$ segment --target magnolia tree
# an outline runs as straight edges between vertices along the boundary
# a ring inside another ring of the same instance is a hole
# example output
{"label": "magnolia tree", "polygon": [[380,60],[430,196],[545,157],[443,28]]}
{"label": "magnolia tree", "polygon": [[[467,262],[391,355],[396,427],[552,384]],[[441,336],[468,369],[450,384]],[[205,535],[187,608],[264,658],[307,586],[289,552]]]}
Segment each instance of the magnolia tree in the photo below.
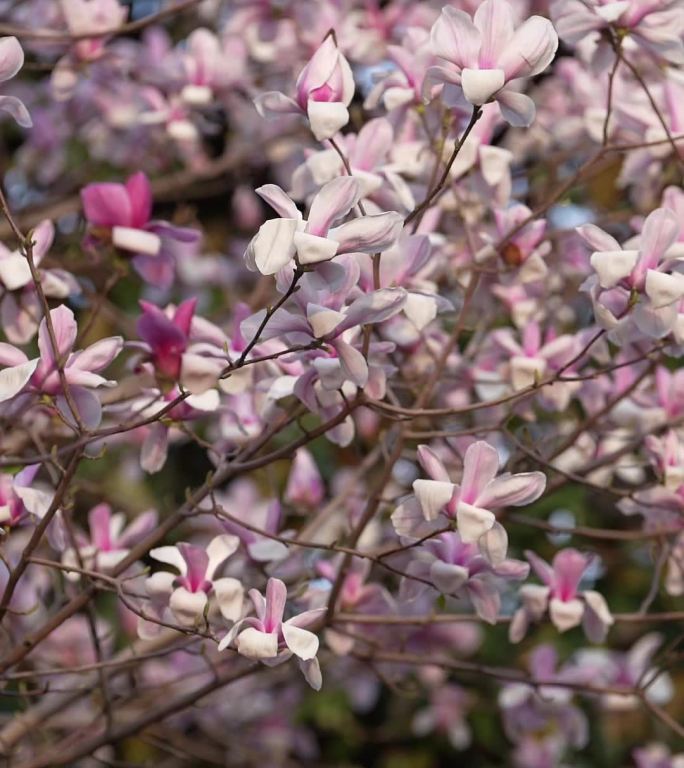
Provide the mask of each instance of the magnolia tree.
{"label": "magnolia tree", "polygon": [[155,765],[431,767],[461,761],[473,766],[682,768],[684,754],[684,546],[684,0],[434,0],[166,0],[8,0],[0,4],[2,211],[0,258],[0,754],[12,767]]}

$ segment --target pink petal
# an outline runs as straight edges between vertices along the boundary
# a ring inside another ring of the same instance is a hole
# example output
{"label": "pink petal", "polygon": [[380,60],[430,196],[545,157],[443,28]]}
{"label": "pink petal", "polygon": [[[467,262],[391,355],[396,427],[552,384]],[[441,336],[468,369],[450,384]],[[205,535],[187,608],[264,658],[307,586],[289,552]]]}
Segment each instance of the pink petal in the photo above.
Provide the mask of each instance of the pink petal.
{"label": "pink petal", "polygon": [[497,61],[501,53],[514,35],[514,22],[510,4],[504,0],[486,0],[478,6],[474,16],[474,24],[479,29],[482,39],[478,60],[480,69],[489,69],[497,67]]}
{"label": "pink petal", "polygon": [[[61,305],[49,312],[54,332],[58,355],[63,357],[71,351],[77,335],[77,325],[72,311],[65,305]],[[38,345],[42,361],[48,364],[54,364],[54,357],[52,344],[45,319],[40,323],[38,338]]]}
{"label": "pink petal", "polygon": [[314,198],[310,208],[306,230],[311,235],[326,236],[333,222],[347,215],[358,201],[361,193],[358,181],[352,177],[342,176],[324,185]]}
{"label": "pink petal", "polygon": [[477,441],[469,446],[465,454],[460,499],[465,502],[470,503],[478,502],[481,506],[486,506],[485,502],[480,500],[480,496],[485,488],[496,475],[499,467],[499,457],[495,448],[483,441]]}
{"label": "pink petal", "polygon": [[457,10],[449,5],[442,9],[441,14],[433,26],[431,32],[431,43],[434,54],[454,64],[460,69],[475,64],[481,43],[481,37],[480,32],[474,24],[468,14],[461,10]]}
{"label": "pink petal", "polygon": [[105,182],[90,184],[81,190],[81,197],[85,216],[89,223],[99,227],[111,228],[117,225],[127,227],[132,226],[133,216],[129,195],[123,184]]}
{"label": "pink petal", "polygon": [[506,79],[510,80],[521,77],[530,77],[541,73],[552,61],[558,47],[558,37],[554,28],[549,20],[538,16],[532,16],[523,23],[515,32],[512,38],[499,55],[497,64],[505,70]]}
{"label": "pink petal", "polygon": [[132,217],[131,220],[131,226],[135,228],[143,228],[151,218],[152,210],[152,192],[150,183],[146,175],[141,171],[130,176],[125,183],[125,188],[129,196]]}
{"label": "pink petal", "polygon": [[287,588],[283,581],[272,577],[268,580],[266,592],[266,602],[265,613],[263,621],[266,628],[270,631],[278,628],[282,622],[287,596]]}
{"label": "pink petal", "polygon": [[512,475],[506,474],[495,479],[488,484],[477,500],[478,505],[494,509],[505,506],[521,506],[531,503],[540,497],[546,488],[546,476],[540,472],[530,472]]}

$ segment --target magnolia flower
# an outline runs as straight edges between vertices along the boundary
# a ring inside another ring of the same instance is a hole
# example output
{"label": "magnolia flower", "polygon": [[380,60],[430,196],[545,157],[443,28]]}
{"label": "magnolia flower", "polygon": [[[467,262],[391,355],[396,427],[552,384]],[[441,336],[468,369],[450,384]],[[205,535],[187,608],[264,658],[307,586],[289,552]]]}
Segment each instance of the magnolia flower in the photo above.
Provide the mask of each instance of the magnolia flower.
{"label": "magnolia flower", "polygon": [[181,91],[181,98],[184,103],[193,106],[205,106],[211,104],[216,92],[239,80],[243,75],[246,51],[243,41],[235,36],[226,36],[221,39],[209,29],[201,27],[192,31],[186,41],[180,57],[186,82]]}
{"label": "magnolia flower", "polygon": [[[157,513],[153,510],[140,514],[126,527],[126,516],[122,513],[112,514],[111,506],[104,503],[96,506],[88,513],[89,537],[78,531],[75,536],[78,552],[72,547],[65,550],[62,556],[62,563],[66,566],[79,566],[79,556],[86,569],[108,572],[127,556],[131,546],[155,527],[157,523]],[[76,581],[81,577],[77,572],[66,573],[67,578]]]}
{"label": "magnolia flower", "polygon": [[[5,288],[0,303],[0,317],[4,331],[9,341],[14,344],[26,344],[35,336],[42,310],[27,258],[20,250],[11,251],[0,243],[0,288]],[[42,290],[47,298],[65,299],[71,295],[80,293],[81,289],[76,279],[67,271],[60,269],[40,269],[41,263],[51,248],[54,237],[54,224],[49,220],[42,220],[30,234],[33,242],[32,258],[39,275]]]}
{"label": "magnolia flower", "polygon": [[287,597],[287,586],[278,578],[269,578],[265,598],[255,589],[250,590],[249,594],[257,614],[257,617],[248,617],[238,621],[220,642],[218,648],[220,652],[234,643],[238,653],[249,658],[259,660],[269,665],[279,664],[294,655],[298,658],[300,665],[308,683],[317,690],[321,687],[321,679],[320,668],[316,656],[319,645],[318,637],[306,628],[314,623],[325,609],[305,611],[285,621],[283,619]]}
{"label": "magnolia flower", "polygon": [[200,238],[200,233],[194,229],[178,227],[167,222],[151,219],[153,202],[150,183],[144,173],[138,172],[129,177],[124,184],[107,182],[88,184],[80,191],[85,217],[88,221],[90,242],[110,242],[116,247],[133,255],[133,266],[145,281],[168,288],[173,280],[175,259],[191,255]]}
{"label": "magnolia flower", "polygon": [[[612,28],[646,51],[675,64],[684,64],[684,45],[681,38],[682,28],[682,8],[680,0],[568,0],[551,0],[550,12],[562,41],[575,45],[584,42],[593,34],[599,40],[599,31]],[[600,41],[593,57],[597,62],[605,61],[604,54],[608,48],[607,41]]]}
{"label": "magnolia flower", "polygon": [[34,464],[26,467],[14,476],[4,473],[0,474],[0,525],[11,527],[19,525],[29,516],[39,519],[43,517],[52,503],[53,493],[38,488],[34,480],[40,468],[40,464]]}
{"label": "magnolia flower", "polygon": [[204,615],[210,604],[210,599],[215,602],[222,616],[229,621],[237,621],[242,614],[243,588],[239,580],[232,577],[215,578],[216,570],[238,549],[240,541],[235,535],[223,534],[213,538],[206,548],[182,542],[175,546],[164,546],[150,550],[151,557],[176,569],[181,574],[177,576],[169,572],[156,572],[146,580],[145,589],[157,606],[168,604],[172,614],[182,625],[196,625]]}
{"label": "magnolia flower", "polygon": [[306,448],[299,448],[296,452],[292,463],[284,495],[285,500],[290,504],[314,509],[322,502],[325,496],[325,487],[318,468],[312,455]]}
{"label": "magnolia flower", "polygon": [[413,489],[426,520],[433,521],[441,514],[456,521],[462,542],[467,543],[475,542],[495,525],[495,516],[492,510],[507,506],[521,506],[535,501],[545,491],[546,479],[542,472],[514,474],[506,473],[496,478],[499,467],[499,457],[496,449],[485,442],[479,441],[469,445],[464,457],[461,485],[452,483],[444,466],[428,446],[419,446],[419,460],[432,480],[419,479],[413,482]]}
{"label": "magnolia flower", "polygon": [[267,184],[255,190],[282,218],[267,220],[251,241],[245,254],[247,266],[266,275],[273,274],[295,259],[298,265],[305,266],[329,260],[342,253],[374,253],[383,251],[397,240],[403,224],[403,218],[396,211],[357,217],[334,228],[335,223],[344,218],[361,199],[362,187],[354,177],[343,176],[325,184],[315,196],[310,207],[309,218],[305,221],[293,201],[277,185]]}
{"label": "magnolia flower", "polygon": [[[109,381],[96,373],[109,365],[122,349],[123,341],[122,337],[110,337],[101,340],[83,350],[72,352],[78,328],[72,311],[63,304],[49,312],[57,343],[57,352],[60,357],[72,400],[86,428],[95,428],[101,422],[102,408],[99,398],[90,390],[101,386],[114,386],[117,382]],[[39,357],[30,359],[20,350],[8,344],[0,343],[0,363],[10,367],[0,370],[0,402],[12,399],[27,388],[32,391],[55,396],[57,408],[68,421],[73,419],[70,407],[66,400],[46,323],[44,318],[39,327],[38,338]]]}
{"label": "magnolia flower", "polygon": [[[609,687],[622,687],[628,690],[638,690],[642,685],[647,700],[657,705],[666,705],[672,700],[674,693],[673,681],[669,674],[652,663],[663,643],[663,636],[655,632],[651,632],[640,637],[630,649],[622,652],[602,649],[582,649],[574,655],[573,660],[576,666],[575,677],[578,681]],[[613,692],[600,694],[601,705],[608,710],[622,712],[637,709],[641,702],[639,696],[632,693],[618,693]]]}
{"label": "magnolia flower", "polygon": [[603,642],[609,628],[614,622],[604,598],[599,592],[592,590],[579,591],[579,583],[592,560],[574,549],[568,548],[557,553],[551,565],[529,550],[525,553],[538,577],[543,581],[544,585],[525,585],[519,590],[523,604],[514,615],[509,632],[510,642],[519,642],[524,636],[531,621],[539,621],[548,608],[551,621],[561,633],[581,624],[587,637],[593,642]]}
{"label": "magnolia flower", "polygon": [[142,313],[137,323],[138,334],[145,343],[144,349],[149,352],[150,360],[162,385],[179,382],[193,395],[202,395],[217,384],[219,374],[226,364],[225,355],[220,348],[198,338],[192,339],[191,330],[197,299],[190,299],[183,302],[170,313],[146,301],[140,301]]}
{"label": "magnolia flower", "polygon": [[[531,220],[509,238],[508,233],[516,230],[532,216],[532,212],[526,205],[514,204],[507,208],[494,210],[497,239],[505,239],[506,244],[501,250],[501,258],[506,265],[517,270],[516,277],[522,284],[544,279],[548,270],[544,259],[551,251],[550,241],[544,240],[547,224],[545,218]],[[496,254],[492,237],[484,236],[488,243],[475,256],[478,261]]]}
{"label": "magnolia flower", "polygon": [[[576,682],[567,666],[557,671],[557,655],[555,649],[548,645],[538,645],[529,655],[528,665],[532,684],[526,683],[513,683],[505,685],[501,690],[498,698],[505,734],[515,745],[511,764],[517,768],[554,768],[559,765],[564,753],[569,746],[579,749],[585,746],[589,737],[588,719],[582,710],[573,703],[572,689],[563,686],[562,682]],[[553,685],[557,681],[562,685]]]}
{"label": "magnolia flower", "polygon": [[627,315],[644,335],[660,338],[668,334],[676,323],[679,303],[684,297],[684,274],[672,270],[676,259],[682,258],[682,249],[676,245],[681,227],[673,211],[662,207],[652,212],[645,221],[640,237],[629,241],[626,250],[611,236],[594,225],[584,225],[577,230],[581,237],[595,250],[591,256],[591,264],[596,273],[585,282],[583,288],[590,293],[598,322],[606,329],[615,332]]}
{"label": "magnolia flower", "polygon": [[338,49],[334,39],[331,35],[326,38],[299,75],[295,86],[296,96],[295,100],[277,91],[266,92],[255,98],[255,106],[260,115],[267,116],[295,113],[303,113],[307,116],[313,135],[320,141],[332,138],[349,120],[348,106],[354,94],[354,81],[351,69],[345,57]]}
{"label": "magnolia flower", "polygon": [[[0,82],[4,82],[14,77],[24,64],[24,53],[16,37],[0,37]],[[20,126],[27,128],[32,126],[31,118],[27,109],[21,100],[15,97],[3,95],[0,99],[0,108],[10,114]]]}
{"label": "magnolia flower", "polygon": [[[497,523],[477,542],[465,543],[458,532],[446,532],[426,541],[415,553],[415,559],[406,570],[409,575],[430,581],[441,594],[458,596],[466,595],[471,601],[478,615],[484,620],[492,624],[496,623],[500,608],[500,595],[496,585],[496,577],[508,580],[521,580],[526,578],[529,572],[529,565],[521,561],[506,558],[507,534],[501,525]],[[422,592],[422,582],[406,579],[402,585],[404,594],[413,596]]]}
{"label": "magnolia flower", "polygon": [[532,77],[542,72],[553,60],[558,44],[558,38],[549,20],[534,15],[515,30],[512,10],[507,0],[486,0],[477,7],[473,20],[465,11],[446,6],[432,28],[431,37],[434,54],[446,64],[429,68],[426,80],[426,91],[434,84],[443,85],[442,98],[447,106],[463,106],[465,102],[477,107],[491,101],[498,102],[503,118],[513,126],[524,127],[531,125],[535,116],[535,106],[530,98],[516,90],[522,78]]}
{"label": "magnolia flower", "polygon": [[[554,328],[548,329],[544,339],[539,323],[528,322],[520,335],[508,328],[496,330],[492,334],[492,341],[510,357],[504,365],[504,374],[509,380],[514,390],[521,390],[533,386],[544,378],[552,375],[561,370],[574,359],[581,347],[577,338],[568,334],[556,335]],[[572,396],[581,386],[581,382],[559,380],[540,391],[540,399],[558,411],[566,409]],[[516,336],[521,337],[519,342]]]}
{"label": "magnolia flower", "polygon": [[[386,288],[362,295],[342,310],[338,310],[312,303],[306,304],[306,317],[281,309],[274,313],[260,337],[261,342],[278,336],[291,344],[305,344],[320,341],[330,348],[330,353],[322,349],[311,351],[310,377],[318,376],[323,388],[329,391],[338,391],[347,380],[359,387],[365,388],[370,382],[377,384],[377,373],[354,343],[359,340],[358,332],[361,326],[383,322],[401,311],[406,299],[406,292],[399,288]],[[241,333],[246,338],[253,338],[265,318],[265,309],[246,319],[241,325]],[[311,402],[304,389],[304,382],[300,379],[299,388],[301,399],[306,403]],[[372,344],[369,352],[374,351]]]}

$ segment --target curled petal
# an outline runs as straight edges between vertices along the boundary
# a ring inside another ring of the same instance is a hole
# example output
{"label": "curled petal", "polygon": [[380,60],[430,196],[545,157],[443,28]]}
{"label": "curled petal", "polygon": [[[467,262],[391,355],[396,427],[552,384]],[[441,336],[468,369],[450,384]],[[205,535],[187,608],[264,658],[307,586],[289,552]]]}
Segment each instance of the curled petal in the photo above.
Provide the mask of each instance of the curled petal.
{"label": "curled petal", "polygon": [[596,252],[591,255],[591,265],[598,275],[601,287],[607,289],[615,287],[620,281],[626,278],[630,275],[637,263],[639,256],[639,252],[635,250],[617,250],[619,251],[601,252]]}
{"label": "curled petal", "polygon": [[315,657],[319,646],[319,641],[316,635],[308,630],[299,627],[289,622],[285,622],[282,626],[282,631],[283,637],[288,648],[297,656],[301,659],[306,661]]}
{"label": "curled petal", "polygon": [[252,627],[251,626],[239,633],[235,641],[238,653],[248,658],[259,660],[275,658],[278,654],[278,639],[276,634],[264,632]]}
{"label": "curled petal", "polygon": [[40,359],[36,359],[28,361],[17,366],[6,368],[0,371],[0,402],[4,402],[16,396],[26,385],[36,369]]}
{"label": "curled petal", "polygon": [[439,514],[450,501],[457,487],[453,483],[441,481],[419,479],[413,482],[413,489],[424,515],[425,519],[429,521],[436,519]]}
{"label": "curled petal", "polygon": [[184,587],[179,587],[173,591],[170,598],[169,605],[176,618],[182,623],[192,625],[196,623],[202,616],[208,601],[207,595],[203,591],[197,592],[191,592]]}
{"label": "curled petal", "polygon": [[549,612],[551,620],[560,632],[564,632],[578,625],[582,622],[584,611],[584,605],[580,599],[574,599],[565,601],[555,598],[551,598],[549,605]]}
{"label": "curled petal", "polygon": [[461,77],[461,86],[466,99],[473,105],[482,105],[489,101],[504,85],[505,81],[505,75],[503,69],[471,69],[467,68],[463,70]]}
{"label": "curled petal", "polygon": [[464,543],[469,543],[476,542],[479,538],[490,530],[495,522],[495,516],[491,511],[468,504],[464,502],[458,502],[456,517],[458,530]]}

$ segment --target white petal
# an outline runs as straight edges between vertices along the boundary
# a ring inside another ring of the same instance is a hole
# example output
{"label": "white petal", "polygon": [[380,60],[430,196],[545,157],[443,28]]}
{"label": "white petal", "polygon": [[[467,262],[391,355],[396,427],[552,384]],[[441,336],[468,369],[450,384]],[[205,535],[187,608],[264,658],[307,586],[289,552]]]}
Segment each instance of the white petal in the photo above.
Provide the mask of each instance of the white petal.
{"label": "white petal", "polygon": [[338,243],[332,240],[302,232],[294,232],[293,241],[297,256],[299,262],[304,265],[312,264],[330,260],[334,257],[338,249]]}
{"label": "white petal", "polygon": [[456,486],[448,482],[419,479],[413,482],[413,490],[418,500],[426,520],[430,521],[436,519],[438,515],[445,505],[451,500]]}
{"label": "white petal", "polygon": [[314,690],[319,691],[322,686],[322,676],[318,659],[314,657],[315,658],[306,661],[300,660],[299,665],[307,682]]}
{"label": "white petal", "polygon": [[346,106],[340,102],[323,102],[309,101],[307,107],[307,115],[309,119],[311,130],[317,140],[321,141],[332,138],[338,131],[348,123],[349,119],[349,113]]}
{"label": "white petal", "polygon": [[667,274],[653,270],[648,270],[645,283],[645,292],[653,304],[653,308],[659,309],[669,305],[680,299],[684,296],[684,275],[679,273]]}
{"label": "white petal", "polygon": [[50,507],[54,497],[53,493],[44,491],[36,488],[15,486],[14,489],[15,494],[20,498],[29,513],[41,519]]}
{"label": "white petal", "polygon": [[119,226],[115,226],[112,230],[112,241],[115,246],[123,250],[150,256],[154,256],[158,255],[161,247],[161,238],[156,234],[139,229]]}
{"label": "white petal", "polygon": [[457,522],[458,530],[464,543],[468,543],[475,542],[492,528],[496,520],[495,516],[491,511],[470,505],[464,502],[459,502],[457,509]]}
{"label": "white petal", "polygon": [[224,577],[213,582],[213,587],[219,609],[223,617],[230,621],[237,621],[240,617],[242,613],[244,594],[244,590],[242,585],[238,579],[230,577]]}
{"label": "white petal", "polygon": [[637,263],[639,252],[635,250],[622,250],[618,251],[612,251],[596,252],[591,255],[591,265],[597,273],[601,287],[607,289],[614,287],[623,279],[629,276]]}
{"label": "white petal", "polygon": [[252,627],[248,627],[238,635],[236,642],[237,652],[248,658],[257,659],[269,659],[278,656],[278,640],[276,634],[266,633],[258,630]]}
{"label": "white petal", "polygon": [[434,297],[408,291],[404,306],[404,312],[408,318],[419,331],[424,329],[436,317],[437,311],[437,303]]}
{"label": "white petal", "polygon": [[549,612],[551,620],[560,632],[564,632],[580,624],[584,613],[584,605],[581,600],[575,599],[568,601],[563,601],[556,598],[552,598],[549,604]]}
{"label": "white petal", "polygon": [[209,560],[207,567],[206,576],[208,579],[212,579],[217,568],[238,549],[240,542],[239,537],[228,534],[222,534],[214,538],[208,545],[206,550]]}
{"label": "white petal", "polygon": [[182,575],[186,575],[187,571],[187,563],[176,546],[164,546],[150,550],[149,554],[152,558],[164,563],[174,566],[180,573]]}
{"label": "white petal", "polygon": [[21,254],[14,252],[0,259],[0,280],[9,291],[13,291],[28,285],[32,280],[31,272],[26,258]]}
{"label": "white petal", "polygon": [[533,385],[543,376],[546,368],[546,363],[543,359],[519,356],[511,357],[510,366],[511,382],[515,390],[524,389]]}
{"label": "white petal", "polygon": [[289,263],[295,252],[293,240],[299,222],[294,219],[272,219],[264,223],[260,228],[256,236],[252,239],[249,249],[252,254],[255,266],[264,275],[274,274]]}
{"label": "white petal", "polygon": [[297,656],[303,660],[309,660],[315,657],[318,650],[319,644],[318,638],[314,633],[296,626],[285,621],[282,626],[282,631],[285,642],[289,649]]}
{"label": "white petal", "polygon": [[490,100],[493,95],[503,87],[505,80],[504,70],[498,69],[483,70],[466,68],[462,71],[461,80],[461,86],[467,100],[474,105],[481,105]]}
{"label": "white petal", "polygon": [[307,318],[312,328],[314,336],[318,338],[326,335],[332,331],[345,317],[343,313],[315,304],[307,304]]}
{"label": "white petal", "polygon": [[20,365],[4,369],[0,371],[0,402],[6,401],[12,398],[20,392],[25,386],[33,374],[40,360],[36,358]]}
{"label": "white petal", "polygon": [[483,177],[489,186],[496,186],[507,177],[510,171],[510,166],[513,159],[513,153],[500,147],[484,145],[479,148],[480,169]]}
{"label": "white petal", "polygon": [[485,558],[493,565],[499,565],[506,559],[508,544],[508,539],[507,532],[501,524],[496,522],[491,529],[480,537],[478,543],[480,551]]}
{"label": "white petal", "polygon": [[191,592],[183,587],[178,587],[172,592],[169,603],[171,609],[174,614],[180,623],[192,625],[196,623],[202,616],[206,605],[208,601],[207,595],[202,591],[198,592]]}
{"label": "white petal", "polygon": [[543,585],[531,584],[526,584],[521,587],[519,591],[520,598],[525,609],[533,619],[537,620],[543,616],[546,610],[548,604],[549,588]]}

